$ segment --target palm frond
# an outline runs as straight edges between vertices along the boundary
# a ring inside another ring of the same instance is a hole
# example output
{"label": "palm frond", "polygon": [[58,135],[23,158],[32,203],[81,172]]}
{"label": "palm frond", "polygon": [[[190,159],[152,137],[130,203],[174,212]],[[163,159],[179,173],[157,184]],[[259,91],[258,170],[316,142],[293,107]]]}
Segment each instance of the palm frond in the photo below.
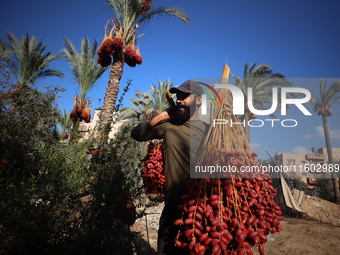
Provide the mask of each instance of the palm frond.
{"label": "palm frond", "polygon": [[[282,75],[273,73],[269,64],[261,64],[256,67],[257,61],[248,68],[247,62],[244,66],[244,76],[242,80],[239,75],[234,79],[235,85],[241,89],[247,99],[249,97],[248,92],[248,88],[252,88],[252,101],[255,108],[261,109],[265,108],[266,109],[271,107],[272,103],[273,95],[272,91],[274,87],[288,87],[292,84]],[[280,99],[281,97],[279,92],[278,97],[278,104],[276,110],[280,110]]]}
{"label": "palm frond", "polygon": [[325,94],[325,101],[326,101],[330,104],[334,104],[338,102],[340,95],[340,81],[337,81],[332,84],[331,85]]}
{"label": "palm frond", "polygon": [[143,16],[140,16],[138,23],[142,24],[147,22],[149,21],[157,15],[158,16],[170,15],[174,16],[178,18],[188,25],[190,24],[191,20],[189,16],[182,10],[178,8],[170,7],[158,7],[160,8],[152,9],[148,13]]}
{"label": "palm frond", "polygon": [[152,96],[154,99],[154,106],[155,110],[159,110],[161,112],[165,110],[169,107],[168,101],[166,99],[166,92],[172,88],[174,84],[172,83],[170,83],[170,79],[169,78],[163,82],[158,77],[158,87],[155,86],[154,81],[152,84],[150,87],[151,87],[151,92]]}
{"label": "palm frond", "polygon": [[83,101],[86,98],[88,93],[91,89],[97,80],[104,74],[108,67],[101,67],[96,61],[96,48],[98,44],[97,40],[95,40],[91,47],[91,45],[88,37],[87,37],[81,41],[81,53],[79,54],[72,42],[67,38],[64,39],[65,48],[61,50],[63,54],[69,63],[72,70],[74,80],[75,80],[79,89],[80,96]]}
{"label": "palm frond", "polygon": [[49,64],[53,61],[61,57],[57,54],[52,56],[52,52],[46,52],[47,44],[43,44],[42,40],[38,41],[36,37],[31,37],[27,34],[21,37],[21,42],[13,33],[6,33],[9,41],[7,49],[7,53],[10,60],[8,61],[11,71],[15,76],[18,83],[23,84],[31,83],[35,83],[37,79],[43,78],[49,76],[57,76],[62,78],[63,74],[60,70],[56,69],[50,67]]}
{"label": "palm frond", "polygon": [[335,104],[340,103],[340,81],[338,81],[334,82],[327,90],[327,81],[326,79],[322,79],[320,83],[320,85],[319,94],[317,94],[312,91],[311,90],[312,97],[308,105],[313,105],[313,112],[317,112],[321,109],[326,107],[330,108],[331,106]]}

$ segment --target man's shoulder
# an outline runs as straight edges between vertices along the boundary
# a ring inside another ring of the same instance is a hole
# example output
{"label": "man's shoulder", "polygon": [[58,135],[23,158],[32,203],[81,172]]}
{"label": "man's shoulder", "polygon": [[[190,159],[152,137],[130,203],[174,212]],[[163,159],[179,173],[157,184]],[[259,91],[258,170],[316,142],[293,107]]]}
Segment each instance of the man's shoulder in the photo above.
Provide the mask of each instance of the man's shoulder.
{"label": "man's shoulder", "polygon": [[209,128],[210,124],[207,123],[201,120],[191,120],[190,123],[191,126],[200,127],[205,129]]}

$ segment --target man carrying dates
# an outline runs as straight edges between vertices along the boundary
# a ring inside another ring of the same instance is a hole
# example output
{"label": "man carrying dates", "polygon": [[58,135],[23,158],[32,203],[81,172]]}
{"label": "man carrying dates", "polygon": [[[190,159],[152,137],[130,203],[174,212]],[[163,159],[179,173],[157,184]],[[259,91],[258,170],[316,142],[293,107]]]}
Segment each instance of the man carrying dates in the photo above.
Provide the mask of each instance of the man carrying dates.
{"label": "man carrying dates", "polygon": [[[165,205],[159,222],[158,239],[158,255],[165,254],[185,254],[184,250],[175,246],[174,240],[177,233],[177,229],[173,223],[179,216],[179,212],[177,208],[181,200],[181,196],[185,193],[185,181],[190,178],[190,162],[194,159],[208,129],[209,125],[200,120],[198,111],[202,101],[203,90],[198,82],[188,80],[178,87],[174,87],[170,89],[170,93],[176,93],[176,104],[174,109],[169,108],[163,112],[147,120],[141,122],[132,130],[131,134],[134,139],[138,141],[144,141],[163,138],[165,147],[164,166],[165,184],[164,182]],[[230,103],[224,103],[226,115],[231,115],[232,110]]]}

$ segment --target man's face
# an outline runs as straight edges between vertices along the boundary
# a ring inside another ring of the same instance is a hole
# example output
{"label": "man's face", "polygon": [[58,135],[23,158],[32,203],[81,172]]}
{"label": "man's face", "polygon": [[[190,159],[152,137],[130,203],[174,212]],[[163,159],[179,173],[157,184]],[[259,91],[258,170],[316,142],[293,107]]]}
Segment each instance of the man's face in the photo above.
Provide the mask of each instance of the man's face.
{"label": "man's face", "polygon": [[177,110],[175,116],[175,118],[181,121],[185,121],[189,119],[193,114],[195,111],[196,105],[195,101],[196,97],[195,94],[184,93],[182,92],[178,92],[176,95],[177,99],[176,102]]}

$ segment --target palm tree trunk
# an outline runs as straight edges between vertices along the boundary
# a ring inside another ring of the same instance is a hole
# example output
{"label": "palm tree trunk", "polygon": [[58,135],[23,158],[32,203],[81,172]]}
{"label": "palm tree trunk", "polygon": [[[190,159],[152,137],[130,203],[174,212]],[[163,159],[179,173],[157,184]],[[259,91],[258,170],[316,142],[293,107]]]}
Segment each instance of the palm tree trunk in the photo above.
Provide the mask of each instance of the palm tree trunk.
{"label": "palm tree trunk", "polygon": [[113,63],[111,67],[108,85],[106,91],[101,114],[100,122],[101,126],[105,128],[109,128],[113,120],[113,115],[115,107],[115,105],[119,90],[119,86],[122,75],[123,74],[124,58],[123,50],[121,50],[115,54]]}
{"label": "palm tree trunk", "polygon": [[[323,124],[324,128],[324,132],[326,145],[328,157],[328,164],[332,164],[333,166],[334,162],[332,152],[332,147],[331,147],[329,131],[327,117],[326,115],[322,115]],[[337,204],[340,204],[340,198],[339,181],[335,172],[333,171],[332,170],[331,175],[333,186],[335,203]]]}

